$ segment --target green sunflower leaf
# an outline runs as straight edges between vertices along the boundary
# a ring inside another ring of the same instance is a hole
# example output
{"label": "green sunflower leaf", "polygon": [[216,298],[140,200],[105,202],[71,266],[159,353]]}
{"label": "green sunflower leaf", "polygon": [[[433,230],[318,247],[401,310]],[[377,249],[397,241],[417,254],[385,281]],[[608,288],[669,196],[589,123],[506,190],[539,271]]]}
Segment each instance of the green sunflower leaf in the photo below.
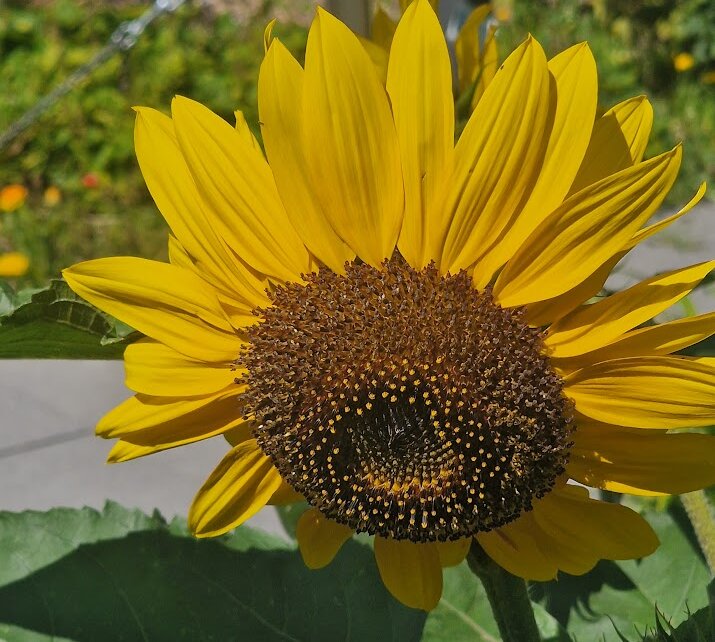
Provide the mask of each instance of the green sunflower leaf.
{"label": "green sunflower leaf", "polygon": [[277,513],[282,524],[286,531],[291,537],[295,538],[297,523],[302,514],[308,507],[307,502],[300,502],[281,506],[276,506]]}
{"label": "green sunflower leaf", "polygon": [[607,642],[634,641],[657,639],[648,637],[657,631],[657,613],[662,614],[661,623],[667,622],[677,630],[694,614],[698,613],[709,604],[707,588],[711,576],[686,521],[676,503],[669,512],[648,511],[645,516],[658,535],[661,545],[654,554],[641,560],[617,562],[602,561],[588,574],[578,577],[560,573],[557,581],[546,583],[532,583],[531,593],[577,641],[603,640]]}
{"label": "green sunflower leaf", "polygon": [[78,297],[63,280],[53,280],[46,289],[14,293],[7,287],[0,291],[0,358],[57,358],[80,359],[120,359],[126,345],[140,336],[127,326],[109,317]]}
{"label": "green sunflower leaf", "polygon": [[[641,642],[712,642],[715,638],[715,581],[712,581],[707,589],[710,597],[710,605],[688,616],[677,628],[657,609],[655,615],[655,625],[648,630]],[[626,637],[621,638],[628,642]]]}
{"label": "green sunflower leaf", "polygon": [[381,640],[399,642],[420,641],[426,615],[402,606],[391,597],[381,584],[371,549],[355,542],[348,542],[332,564],[318,572],[306,569],[293,543],[243,526],[231,535],[213,540],[198,540],[188,535],[181,520],[167,525],[159,515],[150,516],[109,503],[101,513],[91,509],[54,509],[47,512],[0,513],[0,639],[4,642],[45,642],[63,640],[79,642],[144,640],[154,642],[224,642],[240,640],[320,642]]}
{"label": "green sunflower leaf", "polygon": [[9,314],[15,307],[16,294],[10,285],[6,282],[0,279],[0,318],[4,315]]}
{"label": "green sunflower leaf", "polygon": [[694,613],[678,626],[675,628],[662,618],[659,618],[659,627],[656,632],[651,634],[645,638],[644,642],[712,642],[715,638],[715,630],[714,625],[715,611],[712,605],[702,609]]}
{"label": "green sunflower leaf", "polygon": [[[500,638],[497,624],[493,616],[487,596],[481,583],[470,570],[465,562],[456,567],[444,569],[443,574],[444,587],[442,597],[436,609],[429,613],[424,629],[423,642],[500,642]],[[538,628],[545,642],[569,642],[570,638],[555,618],[551,615],[539,604],[533,603]]]}

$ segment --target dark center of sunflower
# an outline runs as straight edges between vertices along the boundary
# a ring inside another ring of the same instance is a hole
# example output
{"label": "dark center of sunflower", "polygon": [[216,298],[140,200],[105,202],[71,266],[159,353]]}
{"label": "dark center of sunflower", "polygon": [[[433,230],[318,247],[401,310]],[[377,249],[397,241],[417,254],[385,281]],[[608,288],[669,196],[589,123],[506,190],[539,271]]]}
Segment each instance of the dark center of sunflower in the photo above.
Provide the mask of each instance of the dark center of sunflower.
{"label": "dark center of sunflower", "polygon": [[501,309],[487,291],[474,290],[466,273],[442,277],[433,266],[416,272],[398,257],[384,264],[382,271],[363,264],[350,264],[343,276],[324,270],[306,277],[307,285],[290,284],[274,289],[271,307],[257,312],[263,320],[248,330],[250,344],[237,363],[248,370],[242,381],[249,385],[241,400],[257,421],[256,438],[285,480],[328,517],[359,531],[418,542],[457,539],[504,525],[532,506],[532,501],[548,492],[564,469],[569,447],[571,407],[562,393],[562,382],[545,357],[540,333],[523,322],[521,309]]}

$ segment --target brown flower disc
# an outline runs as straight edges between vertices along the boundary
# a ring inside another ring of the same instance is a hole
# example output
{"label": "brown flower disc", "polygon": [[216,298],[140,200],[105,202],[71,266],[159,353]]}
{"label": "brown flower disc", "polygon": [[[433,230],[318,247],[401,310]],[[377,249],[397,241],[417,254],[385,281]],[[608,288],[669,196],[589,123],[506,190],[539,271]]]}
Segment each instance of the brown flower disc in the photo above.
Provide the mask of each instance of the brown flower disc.
{"label": "brown flower disc", "polygon": [[248,372],[240,381],[249,385],[241,398],[247,413],[256,418],[256,439],[286,481],[328,517],[359,531],[418,542],[454,540],[509,523],[532,505],[532,501],[548,492],[564,469],[570,445],[571,405],[562,393],[562,383],[545,354],[540,331],[523,323],[521,309],[503,309],[494,302],[489,290],[475,291],[466,272],[441,277],[433,265],[417,272],[397,256],[378,269],[364,264],[349,264],[342,276],[325,269],[305,277],[306,285],[286,284],[271,292],[273,306],[257,311],[261,321],[248,330],[249,345],[236,362]]}

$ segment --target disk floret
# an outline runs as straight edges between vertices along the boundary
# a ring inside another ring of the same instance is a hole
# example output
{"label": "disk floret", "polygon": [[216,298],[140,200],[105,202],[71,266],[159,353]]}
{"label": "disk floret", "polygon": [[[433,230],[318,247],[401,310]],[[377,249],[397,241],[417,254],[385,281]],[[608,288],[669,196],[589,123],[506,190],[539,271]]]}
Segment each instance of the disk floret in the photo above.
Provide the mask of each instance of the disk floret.
{"label": "disk floret", "polygon": [[349,264],[342,276],[326,270],[306,276],[306,285],[287,284],[272,291],[272,306],[258,311],[261,321],[249,329],[249,343],[237,363],[248,372],[241,381],[249,386],[241,398],[248,412],[256,418],[256,440],[280,471],[283,478],[328,517],[359,531],[418,542],[459,539],[509,523],[549,490],[564,469],[570,445],[571,409],[562,392],[562,383],[545,356],[540,332],[524,323],[519,309],[503,309],[494,303],[490,291],[475,291],[466,272],[442,277],[433,264],[417,272],[397,256],[378,269],[364,264]]}

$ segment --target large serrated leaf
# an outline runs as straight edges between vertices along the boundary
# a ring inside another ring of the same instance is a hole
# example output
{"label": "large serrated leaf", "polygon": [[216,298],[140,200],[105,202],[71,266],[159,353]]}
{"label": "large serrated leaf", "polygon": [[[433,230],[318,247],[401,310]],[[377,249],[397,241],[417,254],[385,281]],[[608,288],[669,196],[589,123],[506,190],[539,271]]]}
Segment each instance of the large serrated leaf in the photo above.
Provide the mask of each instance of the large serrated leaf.
{"label": "large serrated leaf", "polygon": [[657,611],[655,626],[643,638],[642,642],[715,642],[715,579],[708,585],[709,605],[702,609],[692,614],[676,628],[667,618]]}
{"label": "large serrated leaf", "polygon": [[168,526],[157,516],[152,518],[109,503],[104,511],[57,509],[46,512],[0,513],[0,641],[17,642],[68,640],[75,642],[116,642],[123,641],[178,642],[285,641],[318,642],[381,640],[403,642],[420,641],[425,614],[402,606],[388,594],[380,582],[371,549],[349,541],[331,565],[319,571],[308,570],[291,543],[243,526],[230,536],[214,540],[198,540],[186,535],[185,526],[176,522]]}
{"label": "large serrated leaf", "polygon": [[652,555],[639,561],[610,562],[602,560],[590,574],[578,577],[561,574],[556,582],[533,584],[534,594],[554,617],[578,641],[602,640],[606,642],[639,641],[656,626],[656,607],[675,628],[708,603],[706,587],[710,577],[701,555],[672,512],[651,511],[644,515],[658,535],[662,546]]}
{"label": "large serrated leaf", "polygon": [[713,642],[715,639],[715,628],[713,628],[713,616],[714,612],[711,607],[705,607],[690,616],[676,628],[674,630],[671,624],[659,617],[659,621],[657,627],[657,631],[649,634],[644,640],[644,642]]}
{"label": "large serrated leaf", "polygon": [[687,619],[688,612],[694,612],[706,606],[708,600],[706,587],[710,580],[710,573],[698,549],[686,535],[670,513],[650,513],[647,519],[660,538],[660,547],[656,553],[639,561],[626,561],[618,563],[620,567],[642,594],[664,614],[674,626]]}
{"label": "large serrated leaf", "polygon": [[15,300],[17,299],[14,291],[7,282],[0,279],[0,317],[9,314],[16,306]]}
{"label": "large serrated leaf", "polygon": [[76,295],[63,280],[55,280],[45,289],[32,292],[28,301],[20,292],[16,295],[4,289],[0,298],[0,306],[5,312],[0,318],[0,358],[58,358],[81,359],[112,359],[121,358],[125,345],[138,336],[129,328],[110,318]]}
{"label": "large serrated leaf", "polygon": [[[444,585],[442,597],[436,609],[429,614],[424,629],[423,642],[499,642],[501,638],[486,594],[482,584],[471,571],[466,562],[456,567],[445,569],[443,573]],[[569,638],[556,620],[540,604],[533,604],[538,627],[543,639],[547,642],[566,642]]]}

